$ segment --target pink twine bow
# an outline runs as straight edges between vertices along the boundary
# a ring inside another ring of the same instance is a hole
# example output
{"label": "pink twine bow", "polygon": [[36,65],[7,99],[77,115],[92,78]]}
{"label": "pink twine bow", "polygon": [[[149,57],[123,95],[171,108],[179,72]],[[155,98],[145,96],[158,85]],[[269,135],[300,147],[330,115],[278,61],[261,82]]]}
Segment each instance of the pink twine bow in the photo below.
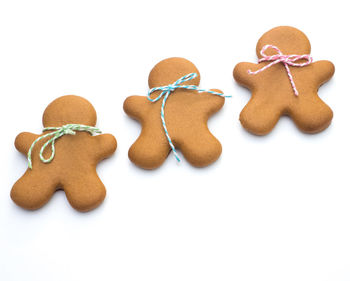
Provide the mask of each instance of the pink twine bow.
{"label": "pink twine bow", "polygon": [[[266,45],[261,49],[260,53],[262,57],[263,58],[260,58],[258,62],[271,61],[271,63],[258,70],[254,72],[250,70],[248,70],[249,75],[250,74],[255,75],[267,69],[274,65],[279,63],[283,63],[285,67],[295,95],[298,96],[299,94],[297,89],[296,88],[292,75],[290,71],[289,66],[303,67],[308,65],[312,63],[313,61],[312,57],[309,55],[284,55],[278,48],[278,47],[271,45]],[[267,56],[264,52],[270,48],[276,50],[278,54],[270,56]],[[306,62],[302,63],[294,63],[297,61],[302,59],[307,60]]]}

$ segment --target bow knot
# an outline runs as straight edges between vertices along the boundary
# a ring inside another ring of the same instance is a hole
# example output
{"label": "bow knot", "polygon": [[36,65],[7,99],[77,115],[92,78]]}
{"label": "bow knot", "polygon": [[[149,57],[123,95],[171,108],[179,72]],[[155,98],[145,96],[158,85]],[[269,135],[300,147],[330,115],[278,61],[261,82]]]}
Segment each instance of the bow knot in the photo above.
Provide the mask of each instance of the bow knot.
{"label": "bow knot", "polygon": [[[258,63],[267,61],[271,62],[271,63],[258,70],[254,72],[248,69],[248,73],[252,75],[255,75],[278,63],[283,63],[286,69],[288,77],[290,81],[295,95],[298,96],[299,94],[297,89],[296,88],[292,75],[290,71],[289,66],[302,67],[306,66],[312,63],[314,61],[313,60],[311,56],[307,54],[301,55],[285,55],[280,51],[278,47],[271,45],[266,45],[261,49],[260,53],[262,57],[257,61],[260,62]],[[269,56],[265,54],[265,51],[270,48],[271,48],[278,52],[276,53],[278,54]],[[306,60],[306,62],[300,62],[298,63],[299,60]]]}
{"label": "bow knot", "polygon": [[[55,155],[55,141],[59,138],[65,135],[76,135],[76,131],[85,131],[93,135],[97,133],[102,133],[99,129],[95,127],[77,124],[67,124],[60,127],[47,127],[42,130],[45,131],[54,131],[37,138],[32,144],[27,154],[28,158],[28,167],[32,170],[32,163],[31,154],[34,147],[37,142],[43,139],[48,137],[52,137],[41,147],[39,155],[40,159],[43,163],[48,163],[52,161]],[[44,151],[49,144],[51,144],[51,154],[49,158],[45,159],[43,156]]]}
{"label": "bow knot", "polygon": [[[179,79],[173,83],[168,85],[159,87],[155,87],[149,90],[147,97],[149,101],[154,102],[158,101],[160,99],[164,96],[168,97],[170,93],[175,91],[175,90],[179,88],[196,90],[198,87],[194,85],[179,85],[185,82],[193,79],[197,77],[197,73],[191,73],[189,74],[184,76]],[[149,96],[156,91],[162,91],[160,95],[153,99]]]}
{"label": "bow knot", "polygon": [[177,87],[176,86],[178,85],[174,84],[170,84],[170,85],[164,87],[164,90],[168,91],[172,91],[171,92],[175,90]]}
{"label": "bow knot", "polygon": [[[284,62],[289,63],[290,59],[290,56],[283,55],[279,55],[281,56],[277,56],[280,58],[281,62]],[[276,60],[278,59],[277,57]]]}
{"label": "bow knot", "polygon": [[[170,94],[174,92],[177,89],[181,88],[179,89],[195,90],[199,93],[207,92],[208,93],[224,97],[232,97],[230,96],[224,96],[223,93],[213,91],[209,90],[200,89],[197,85],[180,85],[185,82],[193,79],[199,76],[195,73],[191,73],[182,77],[176,81],[172,84],[166,85],[168,86],[155,87],[149,90],[147,97],[148,100],[152,102],[156,102],[164,96],[161,107],[161,118],[162,124],[166,137],[171,148],[177,161],[180,162],[180,159],[177,153],[174,145],[168,132],[165,121],[165,116],[164,111],[166,102]],[[151,94],[156,91],[162,91],[158,96],[152,99]]]}
{"label": "bow knot", "polygon": [[64,125],[60,130],[62,133],[63,134],[75,135],[76,133],[76,132],[72,130],[71,126],[67,125]]}

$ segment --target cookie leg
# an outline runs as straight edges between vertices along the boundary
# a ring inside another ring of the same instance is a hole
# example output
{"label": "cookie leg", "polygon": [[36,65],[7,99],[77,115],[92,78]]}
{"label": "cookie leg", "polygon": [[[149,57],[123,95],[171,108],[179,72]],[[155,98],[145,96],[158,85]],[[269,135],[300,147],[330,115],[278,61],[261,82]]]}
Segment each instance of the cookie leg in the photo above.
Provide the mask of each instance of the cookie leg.
{"label": "cookie leg", "polygon": [[251,99],[248,103],[244,108],[240,114],[240,121],[243,127],[248,131],[256,135],[265,135],[269,133],[274,127],[277,123],[279,119],[282,114],[282,109],[277,106],[272,104],[267,101],[263,101],[256,99]]}
{"label": "cookie leg", "polygon": [[170,148],[165,136],[164,131],[160,130],[158,131],[156,130],[152,132],[151,130],[143,129],[140,136],[130,148],[128,154],[130,160],[136,165],[144,169],[154,169],[160,166],[166,159],[169,154]]}
{"label": "cookie leg", "polygon": [[26,209],[33,210],[37,209],[41,207],[47,203],[52,196],[58,186],[58,182],[51,178],[47,174],[41,173],[37,173],[31,170],[27,170],[25,174],[15,183],[11,191],[11,197],[14,202],[21,207]]}
{"label": "cookie leg", "polygon": [[74,174],[75,176],[66,177],[64,180],[62,185],[65,192],[68,200],[72,207],[77,210],[83,212],[89,211],[97,207],[102,203],[104,199],[106,194],[106,190],[102,182],[95,171]]}
{"label": "cookie leg", "polygon": [[298,105],[294,107],[290,114],[295,123],[300,130],[307,133],[316,133],[321,131],[327,128],[330,124],[333,117],[333,113],[329,106],[323,102],[320,98],[316,97],[318,98],[308,99],[304,98]]}
{"label": "cookie leg", "polygon": [[191,165],[198,167],[204,167],[216,161],[220,156],[222,151],[222,147],[219,141],[211,134],[207,128],[200,129],[194,125],[190,135],[176,143],[183,155]]}

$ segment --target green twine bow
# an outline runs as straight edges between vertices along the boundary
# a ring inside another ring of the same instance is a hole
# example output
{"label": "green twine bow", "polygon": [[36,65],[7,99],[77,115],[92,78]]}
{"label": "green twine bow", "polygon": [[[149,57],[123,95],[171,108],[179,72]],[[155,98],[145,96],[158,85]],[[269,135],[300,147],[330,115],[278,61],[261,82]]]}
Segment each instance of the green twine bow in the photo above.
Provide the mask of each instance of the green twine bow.
{"label": "green twine bow", "polygon": [[[74,131],[85,131],[93,135],[97,133],[102,133],[99,129],[95,127],[77,124],[68,124],[61,127],[47,127],[43,129],[43,132],[48,131],[54,130],[54,132],[49,133],[37,138],[32,144],[29,150],[27,155],[28,159],[28,167],[32,170],[32,163],[31,154],[34,147],[36,143],[43,139],[48,137],[52,137],[41,147],[39,155],[40,158],[43,163],[50,163],[53,159],[55,155],[55,141],[59,138],[65,135],[74,135],[77,133]],[[51,156],[47,159],[43,158],[43,153],[46,148],[51,143]]]}

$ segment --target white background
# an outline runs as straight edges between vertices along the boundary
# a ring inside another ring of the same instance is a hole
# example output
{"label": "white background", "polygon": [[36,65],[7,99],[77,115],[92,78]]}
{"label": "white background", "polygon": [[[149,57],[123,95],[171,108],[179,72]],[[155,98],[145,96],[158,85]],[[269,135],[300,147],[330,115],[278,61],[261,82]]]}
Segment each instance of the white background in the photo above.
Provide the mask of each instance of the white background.
{"label": "white background", "polygon": [[[350,281],[350,255],[349,104],[350,100],[349,79],[349,16],[345,1],[181,1],[150,0],[140,1],[9,0],[0,2],[0,117],[1,123],[0,156],[0,279],[5,281],[136,280],[184,280],[295,281]],[[12,185],[26,170],[26,158],[14,149],[13,140],[22,130],[40,134],[42,128],[41,119],[43,111],[52,100],[64,94],[74,94],[86,97],[96,108],[99,128],[116,136],[118,143],[116,155],[98,165],[98,172],[107,189],[107,198],[100,207],[88,213],[79,213],[70,207],[63,192],[57,192],[46,206],[32,213],[16,206],[9,197]],[[195,63],[202,75],[202,88],[218,88],[233,96],[208,124],[223,146],[222,158],[209,167],[201,169],[193,168],[184,160],[179,165],[171,154],[162,167],[154,171],[145,171],[136,167],[128,160],[127,151],[140,132],[140,125],[126,116],[122,109],[123,99],[132,94],[146,95],[149,70],[160,60],[172,56],[185,57]],[[257,41],[264,32],[278,25],[292,25],[305,32],[312,44],[312,54],[315,60],[328,59],[336,64],[336,73],[333,79],[319,90],[319,94],[334,111],[333,124],[325,131],[316,135],[307,135],[300,132],[288,118],[282,118],[272,133],[264,137],[256,137],[243,130],[238,120],[239,113],[250,98],[249,92],[235,84],[231,71],[239,61],[256,62],[255,47]]]}

